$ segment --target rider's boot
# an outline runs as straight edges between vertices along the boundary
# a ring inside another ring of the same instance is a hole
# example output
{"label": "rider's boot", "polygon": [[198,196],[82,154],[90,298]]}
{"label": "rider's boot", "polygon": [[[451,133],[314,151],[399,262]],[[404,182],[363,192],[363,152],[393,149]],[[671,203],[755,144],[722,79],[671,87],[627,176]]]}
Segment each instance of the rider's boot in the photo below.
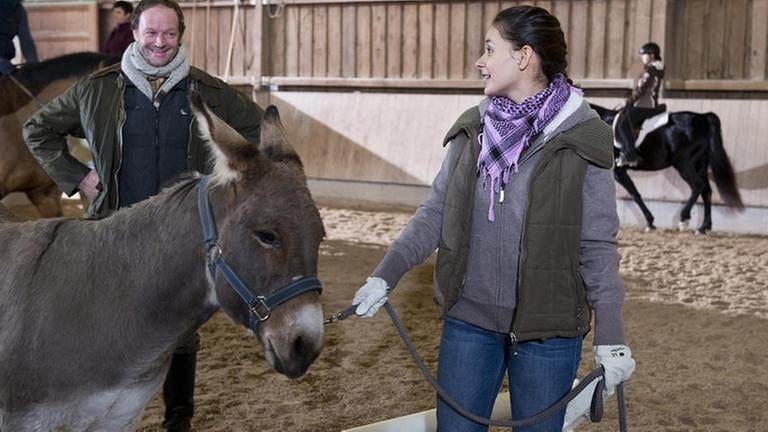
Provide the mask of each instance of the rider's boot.
{"label": "rider's boot", "polygon": [[637,166],[641,159],[637,154],[631,155],[621,152],[618,157],[615,161],[616,167],[622,167],[626,166],[630,168]]}
{"label": "rider's boot", "polygon": [[171,366],[166,377],[163,387],[163,397],[165,405],[165,420],[162,427],[169,432],[186,432],[191,431],[191,420],[193,415],[194,405],[193,399],[194,393],[196,361],[196,352],[173,353]]}

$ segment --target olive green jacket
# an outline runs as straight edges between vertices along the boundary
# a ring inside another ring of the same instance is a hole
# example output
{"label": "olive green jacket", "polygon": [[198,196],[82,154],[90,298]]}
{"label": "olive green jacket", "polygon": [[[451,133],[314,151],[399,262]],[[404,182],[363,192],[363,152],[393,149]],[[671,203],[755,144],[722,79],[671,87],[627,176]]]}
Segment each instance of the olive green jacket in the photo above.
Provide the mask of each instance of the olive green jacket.
{"label": "olive green jacket", "polygon": [[[121,133],[126,117],[123,96],[126,84],[118,63],[82,79],[42,108],[24,124],[25,142],[36,159],[62,190],[69,196],[77,192],[79,183],[90,171],[89,167],[74,157],[69,151],[66,139],[67,135],[87,139],[95,169],[101,179],[100,192],[86,211],[88,217],[105,217],[120,206],[117,181],[121,163],[123,138]],[[198,91],[210,109],[252,143],[258,141],[263,111],[255,103],[220,80],[211,76],[199,69],[192,67],[188,78],[190,91]],[[187,152],[187,169],[210,173],[211,167],[208,148],[199,134],[194,116],[190,126],[190,139]]]}

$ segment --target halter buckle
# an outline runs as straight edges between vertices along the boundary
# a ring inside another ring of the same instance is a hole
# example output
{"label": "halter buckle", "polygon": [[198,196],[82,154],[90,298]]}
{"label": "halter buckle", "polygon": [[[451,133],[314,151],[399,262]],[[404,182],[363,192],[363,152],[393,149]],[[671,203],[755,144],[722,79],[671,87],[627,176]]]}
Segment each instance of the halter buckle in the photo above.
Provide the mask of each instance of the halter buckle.
{"label": "halter buckle", "polygon": [[250,305],[250,312],[257,317],[260,322],[262,322],[268,319],[270,315],[271,310],[265,301],[267,299],[263,296],[258,296],[254,304]]}
{"label": "halter buckle", "polygon": [[221,245],[216,241],[207,248],[206,254],[206,258],[209,263],[213,263],[220,258],[223,252]]}

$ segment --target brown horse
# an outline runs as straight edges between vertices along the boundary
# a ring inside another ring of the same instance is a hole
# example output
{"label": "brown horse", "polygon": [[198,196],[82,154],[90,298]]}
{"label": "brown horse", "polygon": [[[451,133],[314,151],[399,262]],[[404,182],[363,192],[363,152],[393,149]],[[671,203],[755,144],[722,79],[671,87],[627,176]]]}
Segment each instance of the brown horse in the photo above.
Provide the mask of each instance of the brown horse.
{"label": "brown horse", "polygon": [[0,366],[0,431],[125,431],[135,429],[146,404],[160,388],[178,338],[198,329],[219,307],[234,321],[253,330],[271,367],[291,378],[302,376],[320,353],[323,338],[322,313],[317,279],[318,249],[324,234],[322,221],[308,189],[301,162],[287,142],[275,107],[267,108],[262,125],[260,145],[250,143],[209,111],[193,100],[199,133],[210,138],[216,169],[210,177],[187,176],[158,195],[100,220],[49,219],[20,223],[0,218]]}
{"label": "brown horse", "polygon": [[23,123],[39,108],[39,104],[47,102],[64,91],[78,79],[100,68],[116,62],[119,58],[96,53],[77,53],[58,57],[38,63],[30,64],[14,71],[12,76],[0,76],[0,165],[0,199],[13,192],[24,192],[43,217],[61,216],[60,190],[39,165],[29,152],[23,141],[22,132]]}

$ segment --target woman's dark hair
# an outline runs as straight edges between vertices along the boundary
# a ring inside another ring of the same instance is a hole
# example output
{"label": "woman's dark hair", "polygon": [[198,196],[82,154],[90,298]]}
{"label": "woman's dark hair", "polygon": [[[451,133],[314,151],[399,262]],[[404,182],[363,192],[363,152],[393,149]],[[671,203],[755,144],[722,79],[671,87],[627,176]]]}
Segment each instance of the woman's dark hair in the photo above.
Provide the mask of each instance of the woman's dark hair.
{"label": "woman's dark hair", "polygon": [[125,14],[128,15],[132,14],[134,9],[132,4],[130,2],[122,0],[117,0],[113,5],[113,9],[118,8],[122,9]]}
{"label": "woman's dark hair", "polygon": [[542,71],[550,82],[559,73],[563,74],[570,83],[566,73],[567,65],[567,47],[564,35],[559,20],[543,8],[532,6],[517,6],[500,11],[493,20],[492,24],[500,33],[503,38],[512,43],[516,50],[528,45],[537,53],[541,60]]}
{"label": "woman's dark hair", "polygon": [[176,14],[178,19],[179,33],[179,40],[182,37],[185,29],[184,17],[182,9],[176,1],[172,0],[142,0],[136,7],[131,19],[131,28],[134,30],[138,29],[141,15],[146,10],[156,6],[163,6],[173,10]]}

